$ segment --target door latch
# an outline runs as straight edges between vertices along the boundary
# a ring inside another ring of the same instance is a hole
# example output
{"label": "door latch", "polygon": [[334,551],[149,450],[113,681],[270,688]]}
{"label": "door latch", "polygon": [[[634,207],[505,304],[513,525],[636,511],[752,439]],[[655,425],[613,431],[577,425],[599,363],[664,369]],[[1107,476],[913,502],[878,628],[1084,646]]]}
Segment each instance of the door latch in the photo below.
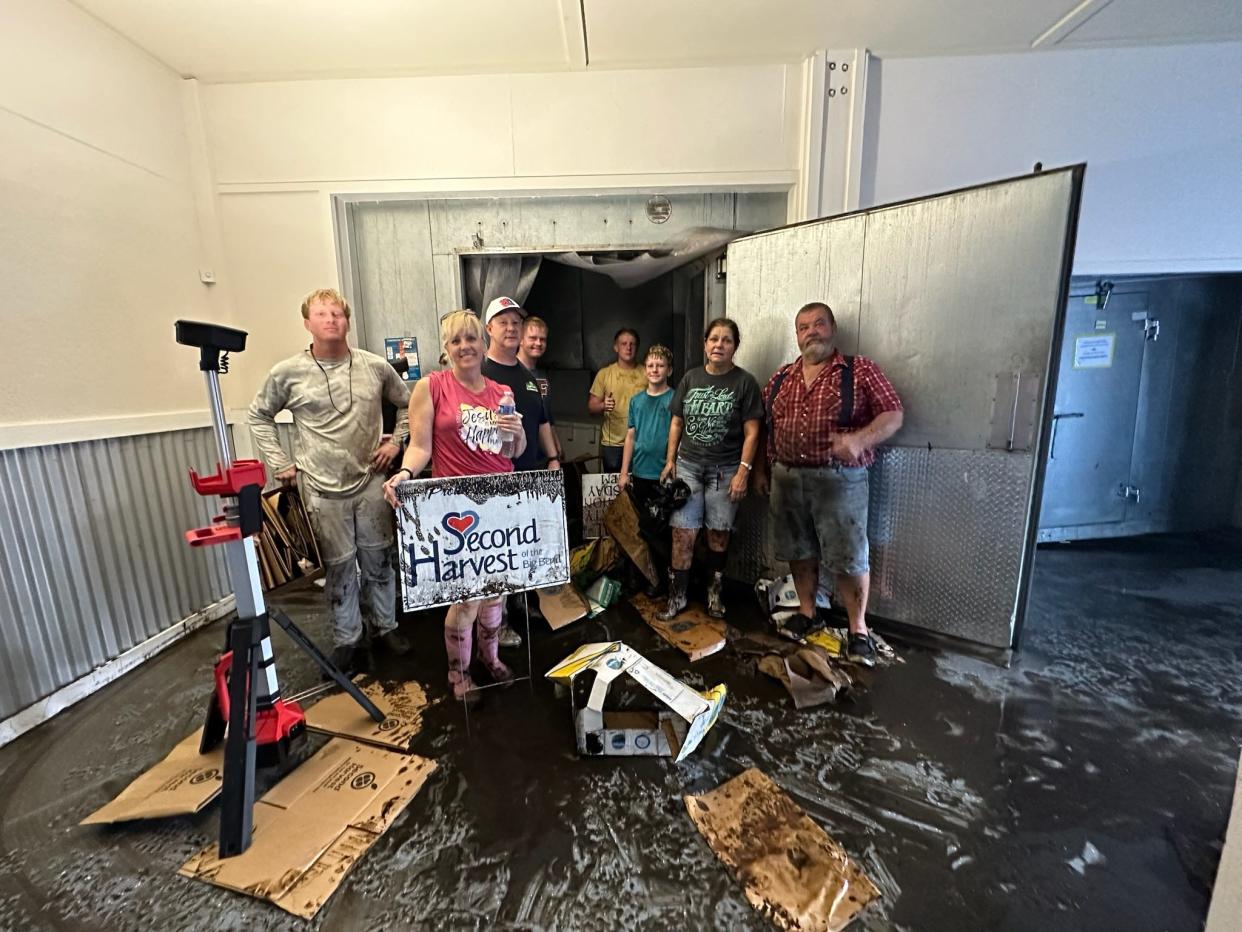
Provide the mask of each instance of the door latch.
{"label": "door latch", "polygon": [[1140,488],[1126,484],[1122,484],[1119,489],[1118,494],[1125,499],[1132,499],[1136,505],[1140,503],[1140,498],[1141,492]]}
{"label": "door latch", "polygon": [[1144,334],[1145,340],[1155,342],[1158,338],[1160,331],[1160,320],[1149,317],[1144,320]]}

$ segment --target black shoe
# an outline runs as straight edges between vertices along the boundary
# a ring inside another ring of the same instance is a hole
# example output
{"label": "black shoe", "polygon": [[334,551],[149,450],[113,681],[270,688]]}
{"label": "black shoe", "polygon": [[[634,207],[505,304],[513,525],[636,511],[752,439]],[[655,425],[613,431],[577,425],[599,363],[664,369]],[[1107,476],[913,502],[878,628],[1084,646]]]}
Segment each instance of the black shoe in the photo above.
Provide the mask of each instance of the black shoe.
{"label": "black shoe", "polygon": [[[352,677],[357,671],[358,644],[352,645],[338,645],[331,651],[330,662],[348,678]],[[333,677],[329,675],[327,671],[322,671],[322,677],[323,681],[332,681]]]}
{"label": "black shoe", "polygon": [[810,633],[823,627],[822,624],[800,613],[794,613],[776,622],[776,631],[781,636],[797,642],[802,642]]}
{"label": "black shoe", "polygon": [[394,655],[399,656],[405,655],[410,651],[412,646],[410,641],[395,628],[380,636],[379,642],[386,651]]}
{"label": "black shoe", "polygon": [[876,659],[876,650],[869,633],[858,634],[851,632],[848,637],[847,659],[866,667],[874,667]]}

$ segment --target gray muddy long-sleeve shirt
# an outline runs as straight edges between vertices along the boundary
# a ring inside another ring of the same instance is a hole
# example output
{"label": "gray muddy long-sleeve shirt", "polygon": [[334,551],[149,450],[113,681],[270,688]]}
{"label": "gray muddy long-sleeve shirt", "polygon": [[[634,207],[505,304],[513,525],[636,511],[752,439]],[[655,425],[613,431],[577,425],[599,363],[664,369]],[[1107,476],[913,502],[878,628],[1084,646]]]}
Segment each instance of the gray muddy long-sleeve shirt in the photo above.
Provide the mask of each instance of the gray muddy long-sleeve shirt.
{"label": "gray muddy long-sleeve shirt", "polygon": [[[363,350],[352,349],[349,356],[334,360],[314,359],[308,349],[275,365],[249,409],[249,424],[255,447],[270,470],[277,473],[293,463],[318,492],[330,497],[351,495],[360,490],[374,473],[369,461],[380,442],[383,398],[399,408],[392,439],[400,446],[408,440],[408,387],[385,359]],[[292,462],[279,443],[274,416],[284,408],[292,412],[296,433],[295,456]]]}

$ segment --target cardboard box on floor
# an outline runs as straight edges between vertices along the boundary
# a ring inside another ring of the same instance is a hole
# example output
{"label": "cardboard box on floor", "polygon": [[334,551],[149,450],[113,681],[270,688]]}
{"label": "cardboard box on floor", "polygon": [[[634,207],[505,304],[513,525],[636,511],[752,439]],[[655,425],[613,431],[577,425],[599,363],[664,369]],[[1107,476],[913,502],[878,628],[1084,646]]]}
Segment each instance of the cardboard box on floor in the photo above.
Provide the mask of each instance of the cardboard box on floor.
{"label": "cardboard box on floor", "polygon": [[693,662],[716,653],[727,645],[727,625],[723,620],[713,618],[700,608],[690,604],[675,618],[667,621],[659,618],[659,614],[666,606],[667,602],[639,594],[630,599],[631,603],[649,626],[655,630],[662,638],[685,654]]}
{"label": "cardboard box on floor", "polygon": [[880,891],[851,858],[767,776],[753,768],[703,795],[683,797],[689,816],[717,856],[725,863],[743,884],[748,901],[781,929],[833,932],[844,929],[867,904],[880,896]]}
{"label": "cardboard box on floor", "polygon": [[195,813],[203,809],[221,793],[224,755],[222,743],[207,754],[199,754],[200,729],[178,743],[167,756],[132,782],[114,799],[82,820],[80,824],[104,824],[134,820],[161,818]]}
{"label": "cardboard box on floor", "polygon": [[566,583],[559,586],[536,590],[540,610],[552,630],[558,630],[575,621],[587,616],[591,609],[588,599],[571,583]]}
{"label": "cardboard box on floor", "polygon": [[[546,677],[569,686],[578,752],[590,756],[674,756],[678,762],[694,751],[717,719],[727,694],[726,686],[719,685],[704,693],[696,691],[645,659],[638,652],[618,641],[584,645],[547,673]],[[667,706],[667,710],[649,711],[604,711],[604,705],[610,685],[624,672]],[[573,698],[573,680],[587,671],[593,671],[595,677],[586,705],[578,709]]]}
{"label": "cardboard box on floor", "polygon": [[338,692],[310,706],[305,712],[307,727],[314,731],[357,740],[400,752],[409,752],[413,737],[421,731],[423,711],[431,704],[421,685],[415,681],[385,682],[360,674],[352,679],[386,717],[377,724],[348,693]]}
{"label": "cardboard box on floor", "polygon": [[349,870],[396,820],[436,767],[435,761],[398,753],[336,737],[255,803],[252,844],[242,855],[220,860],[216,844],[204,849],[181,868],[181,874],[272,902],[281,909],[304,918],[312,918],[339,886]]}

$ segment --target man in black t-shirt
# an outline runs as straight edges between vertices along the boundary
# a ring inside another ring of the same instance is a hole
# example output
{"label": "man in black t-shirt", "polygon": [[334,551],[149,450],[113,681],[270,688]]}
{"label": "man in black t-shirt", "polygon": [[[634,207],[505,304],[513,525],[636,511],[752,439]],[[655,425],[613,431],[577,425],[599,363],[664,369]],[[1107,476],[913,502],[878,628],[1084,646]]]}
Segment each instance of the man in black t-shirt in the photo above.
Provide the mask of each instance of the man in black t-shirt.
{"label": "man in black t-shirt", "polygon": [[546,351],[548,334],[548,324],[538,316],[529,316],[522,322],[520,346],[517,355],[518,361],[532,373],[543,397],[548,420],[556,449],[558,461],[563,459],[563,452],[556,428],[551,402],[549,382],[546,374],[539,366],[539,361]]}
{"label": "man in black t-shirt", "polygon": [[[484,376],[512,389],[518,414],[522,416],[527,443],[524,455],[514,460],[514,470],[561,469],[555,441],[542,394],[535,377],[517,358],[521,335],[521,324],[527,313],[510,297],[498,297],[489,304],[483,318],[489,342],[488,351],[481,368]],[[521,637],[506,621],[500,632],[501,647],[521,646]]]}

